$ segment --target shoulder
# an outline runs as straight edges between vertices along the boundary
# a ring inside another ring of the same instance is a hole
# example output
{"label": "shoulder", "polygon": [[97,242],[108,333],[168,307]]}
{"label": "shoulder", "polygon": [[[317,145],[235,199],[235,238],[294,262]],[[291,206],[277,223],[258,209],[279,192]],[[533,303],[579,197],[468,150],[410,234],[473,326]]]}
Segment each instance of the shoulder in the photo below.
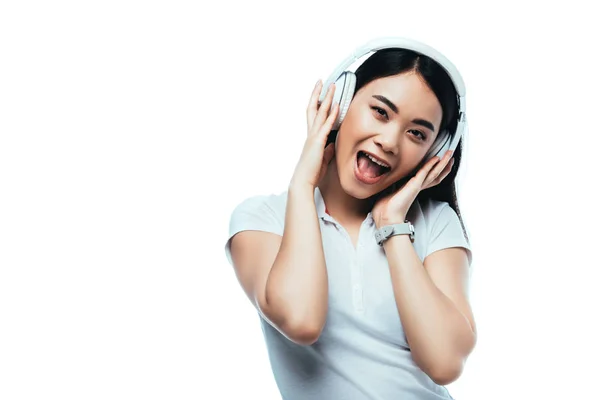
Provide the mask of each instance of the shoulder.
{"label": "shoulder", "polygon": [[431,199],[420,199],[418,203],[419,213],[422,219],[423,223],[424,232],[427,236],[427,255],[441,249],[452,247],[461,247],[466,248],[470,264],[472,259],[472,251],[470,242],[466,228],[463,224],[462,220],[457,213],[448,202]]}
{"label": "shoulder", "polygon": [[229,218],[229,227],[227,237],[225,243],[225,250],[228,260],[232,265],[231,246],[231,239],[238,233],[244,231],[259,231],[272,233],[283,236],[285,213],[285,209],[287,198],[287,191],[282,193],[260,194],[251,196],[243,199],[234,206]]}
{"label": "shoulder", "polygon": [[278,234],[282,234],[285,217],[285,210],[287,199],[287,191],[277,193],[259,194],[244,198],[237,203],[233,208],[229,217],[229,229],[231,235],[243,230],[261,230]]}
{"label": "shoulder", "polygon": [[430,222],[442,219],[452,218],[454,216],[459,217],[455,211],[448,202],[428,198],[419,201],[424,217]]}
{"label": "shoulder", "polygon": [[420,199],[414,204],[415,206],[413,210],[412,209],[413,216],[426,226],[429,232],[435,223],[447,221],[449,219],[459,218],[457,214],[448,202],[436,200],[430,198]]}
{"label": "shoulder", "polygon": [[253,214],[266,212],[274,215],[275,216],[285,215],[285,209],[287,201],[287,191],[277,193],[261,194],[253,195],[242,199],[235,205],[231,213],[231,218],[240,214]]}

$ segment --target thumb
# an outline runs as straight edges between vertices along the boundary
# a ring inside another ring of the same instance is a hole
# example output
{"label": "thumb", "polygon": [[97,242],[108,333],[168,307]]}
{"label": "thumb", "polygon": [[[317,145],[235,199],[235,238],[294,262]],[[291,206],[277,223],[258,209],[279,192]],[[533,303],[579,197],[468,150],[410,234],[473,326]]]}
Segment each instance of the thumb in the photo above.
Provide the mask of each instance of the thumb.
{"label": "thumb", "polygon": [[325,149],[324,152],[324,156],[323,160],[326,165],[331,161],[335,153],[335,148],[334,143],[330,143]]}

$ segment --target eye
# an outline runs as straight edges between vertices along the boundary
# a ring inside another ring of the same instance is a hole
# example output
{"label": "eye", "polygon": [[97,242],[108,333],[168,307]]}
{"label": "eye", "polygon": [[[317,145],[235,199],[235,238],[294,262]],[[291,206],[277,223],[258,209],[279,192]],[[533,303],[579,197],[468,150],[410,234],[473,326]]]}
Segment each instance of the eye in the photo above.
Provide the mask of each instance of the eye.
{"label": "eye", "polygon": [[413,136],[420,137],[419,140],[424,141],[427,139],[427,136],[422,132],[418,130],[411,130],[408,132],[410,132],[415,135]]}
{"label": "eye", "polygon": [[[424,142],[427,140],[427,136],[422,131],[416,130],[410,130],[409,132],[415,137],[419,140]],[[377,113],[378,117],[382,117],[386,119],[387,121],[389,118],[387,112],[383,109],[379,107],[375,106],[373,106],[369,107]]]}
{"label": "eye", "polygon": [[372,106],[371,109],[373,109],[378,115],[383,117],[387,120],[388,119],[388,115],[386,111],[385,110],[381,108],[376,106]]}

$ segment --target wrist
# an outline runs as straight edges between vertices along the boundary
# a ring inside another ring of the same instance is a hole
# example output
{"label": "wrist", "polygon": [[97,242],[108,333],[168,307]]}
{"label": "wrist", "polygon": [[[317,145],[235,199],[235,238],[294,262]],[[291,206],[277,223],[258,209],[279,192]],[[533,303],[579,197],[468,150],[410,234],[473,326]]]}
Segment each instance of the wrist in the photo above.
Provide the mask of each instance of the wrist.
{"label": "wrist", "polygon": [[383,215],[376,222],[376,228],[380,228],[384,226],[398,224],[404,223],[406,219],[406,215],[404,214],[398,214],[393,216]]}
{"label": "wrist", "polygon": [[382,247],[390,246],[394,246],[394,243],[406,241],[404,242],[408,243],[412,243],[410,236],[406,234],[401,234],[403,235],[393,235],[388,238],[382,243]]}
{"label": "wrist", "polygon": [[291,181],[288,187],[288,193],[293,196],[300,195],[300,196],[309,195],[310,197],[314,197],[315,186],[307,183],[301,182]]}
{"label": "wrist", "polygon": [[414,243],[415,229],[411,222],[407,220],[401,223],[385,224],[380,228],[377,228],[375,235],[375,239],[377,243],[381,246],[385,246],[386,242],[397,236],[406,236],[410,243]]}
{"label": "wrist", "polygon": [[293,177],[290,181],[288,185],[288,190],[291,191],[309,191],[314,192],[315,188],[315,186],[305,181],[301,180],[299,180],[295,177]]}

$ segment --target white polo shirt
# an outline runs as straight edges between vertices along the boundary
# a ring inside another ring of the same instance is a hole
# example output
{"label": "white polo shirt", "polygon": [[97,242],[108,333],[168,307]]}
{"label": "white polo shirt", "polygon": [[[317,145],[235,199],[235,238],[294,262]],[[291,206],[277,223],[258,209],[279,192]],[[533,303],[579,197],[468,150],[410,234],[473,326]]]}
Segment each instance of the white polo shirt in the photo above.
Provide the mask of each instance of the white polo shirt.
{"label": "white polo shirt", "polygon": [[[376,226],[370,213],[362,223],[356,249],[346,230],[327,213],[320,191],[315,188],[315,202],[321,230],[329,284],[328,314],[326,324],[317,342],[310,346],[297,345],[286,338],[259,316],[274,377],[284,400],[306,400],[310,399],[329,400],[434,400],[452,398],[446,388],[435,383],[414,363],[400,319],[395,301],[387,260],[383,248],[376,244],[374,236]],[[416,200],[406,216],[415,226],[415,240],[413,244],[421,260],[437,250],[457,246],[467,249],[470,263],[472,258],[470,245],[465,238],[457,214],[446,202],[428,200],[421,203]],[[238,204],[231,215],[228,240],[224,249],[231,265],[230,238],[242,230],[258,230],[283,235],[287,195],[286,191],[279,194],[253,196]]]}

